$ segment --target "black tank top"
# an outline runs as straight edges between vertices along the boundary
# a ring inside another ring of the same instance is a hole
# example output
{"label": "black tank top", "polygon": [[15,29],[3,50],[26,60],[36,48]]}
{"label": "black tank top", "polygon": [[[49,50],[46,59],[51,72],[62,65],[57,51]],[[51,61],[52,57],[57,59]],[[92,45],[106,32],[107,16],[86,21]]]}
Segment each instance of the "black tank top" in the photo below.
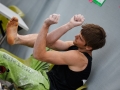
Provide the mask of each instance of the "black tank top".
{"label": "black tank top", "polygon": [[[88,61],[88,64],[86,68],[84,70],[79,72],[75,72],[69,69],[68,65],[54,65],[54,67],[48,72],[47,73],[48,77],[50,81],[50,90],[75,90],[81,86],[83,85],[83,80],[87,80],[89,76],[91,71],[92,57],[87,53],[82,53],[87,57]],[[78,47],[74,46],[72,46],[67,49],[69,50],[78,50]]]}

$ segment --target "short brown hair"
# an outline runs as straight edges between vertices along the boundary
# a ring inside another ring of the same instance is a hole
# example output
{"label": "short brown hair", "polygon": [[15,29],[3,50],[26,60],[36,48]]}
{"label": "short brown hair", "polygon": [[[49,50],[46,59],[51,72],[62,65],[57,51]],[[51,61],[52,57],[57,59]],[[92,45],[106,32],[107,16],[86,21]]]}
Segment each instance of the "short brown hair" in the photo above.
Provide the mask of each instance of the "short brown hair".
{"label": "short brown hair", "polygon": [[103,47],[105,45],[106,41],[106,33],[103,28],[98,25],[92,24],[84,24],[86,25],[82,25],[81,33],[86,42],[86,46],[88,46],[92,47],[92,50],[98,49]]}

